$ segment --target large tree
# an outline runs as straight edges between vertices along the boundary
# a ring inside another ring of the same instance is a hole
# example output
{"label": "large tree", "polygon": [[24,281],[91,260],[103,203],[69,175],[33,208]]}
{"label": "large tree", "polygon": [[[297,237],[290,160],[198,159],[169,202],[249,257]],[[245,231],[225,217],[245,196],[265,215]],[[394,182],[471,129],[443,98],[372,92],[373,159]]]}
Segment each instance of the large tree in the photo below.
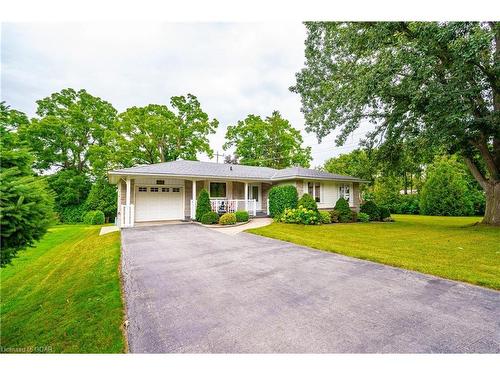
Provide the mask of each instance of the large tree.
{"label": "large tree", "polygon": [[292,126],[289,121],[281,117],[279,111],[275,111],[265,119],[255,115],[248,115],[246,119],[238,122],[236,126],[228,126],[226,137],[226,143],[223,145],[224,151],[234,146],[235,150],[234,154],[241,164],[249,165],[270,167],[280,169],[295,165],[308,167],[312,158],[310,147],[302,147],[303,139],[299,131]]}
{"label": "large tree", "polygon": [[354,176],[368,181],[373,182],[377,173],[377,166],[376,164],[373,149],[369,152],[361,149],[356,149],[349,153],[339,155],[339,156],[331,158],[325,161],[323,168],[328,172],[333,173]]}
{"label": "large tree", "polygon": [[117,160],[127,166],[138,164],[149,164],[175,160],[180,158],[190,160],[197,160],[197,153],[204,153],[211,157],[213,153],[209,144],[208,135],[214,134],[219,122],[215,119],[210,120],[208,115],[203,111],[199,102],[194,95],[188,94],[187,97],[177,96],[170,98],[171,109],[164,105],[151,104],[144,107],[133,107],[120,114],[117,121],[114,136],[109,138],[109,142],[115,146]]}
{"label": "large tree", "polygon": [[440,147],[451,153],[459,152],[473,175],[485,191],[487,200],[483,223],[500,225],[500,27],[499,23],[455,22],[431,22],[325,23],[306,23],[308,35],[306,41],[306,66],[297,76],[296,86],[290,88],[301,95],[307,130],[316,133],[320,139],[339,127],[341,131],[336,143],[340,144],[366,119],[376,124],[375,130],[368,135],[368,144],[380,142],[384,145],[397,145],[409,138],[419,140],[420,147]]}
{"label": "large tree", "polygon": [[[36,112],[38,117],[33,119],[29,125],[21,128],[20,133],[30,146],[32,151],[36,157],[35,164],[38,170],[70,169],[83,173],[102,174],[105,167],[101,165],[102,157],[101,147],[107,147],[104,141],[106,132],[113,128],[116,115],[116,111],[111,104],[82,90],[76,91],[74,89],[68,88],[37,101],[38,107]],[[94,162],[97,162],[98,168],[94,168]]]}

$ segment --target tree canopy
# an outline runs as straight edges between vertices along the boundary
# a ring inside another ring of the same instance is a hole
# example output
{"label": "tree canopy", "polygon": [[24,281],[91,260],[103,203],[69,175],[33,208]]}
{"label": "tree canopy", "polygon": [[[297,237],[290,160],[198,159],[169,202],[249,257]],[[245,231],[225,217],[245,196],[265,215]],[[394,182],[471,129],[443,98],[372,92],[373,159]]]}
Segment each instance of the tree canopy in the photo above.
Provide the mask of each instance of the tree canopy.
{"label": "tree canopy", "polygon": [[116,158],[127,167],[137,164],[149,164],[175,160],[180,158],[188,160],[197,160],[197,153],[204,153],[211,157],[213,152],[209,144],[208,134],[214,134],[219,122],[215,119],[210,120],[208,115],[203,111],[199,102],[194,95],[188,94],[187,97],[181,96],[175,96],[170,99],[171,109],[164,105],[151,104],[144,107],[132,107],[119,115],[114,135],[108,140],[116,146]]}
{"label": "tree canopy", "polygon": [[377,168],[373,157],[370,157],[366,151],[361,149],[357,149],[349,153],[344,154],[331,158],[325,161],[323,168],[328,172],[338,174],[353,176],[369,181],[373,181],[377,172]]}
{"label": "tree canopy", "polygon": [[400,22],[352,23],[311,22],[306,24],[308,34],[306,42],[306,66],[297,76],[296,85],[290,89],[301,95],[307,130],[316,133],[320,139],[336,129],[341,129],[336,143],[341,144],[365,120],[375,123],[375,130],[368,135],[365,144],[369,146],[380,144],[396,152],[399,144],[409,140],[420,148],[440,148],[452,153],[459,152],[486,193],[487,199],[484,223],[500,224],[500,27],[498,23],[459,22]]}
{"label": "tree canopy", "polygon": [[74,89],[68,88],[37,101],[38,108],[36,112],[38,117],[33,119],[29,125],[20,128],[20,134],[28,143],[35,157],[35,167],[40,170],[47,170],[54,168],[73,169],[80,172],[92,171],[92,161],[101,160],[100,156],[96,158],[93,153],[99,154],[99,147],[105,147],[105,132],[113,128],[116,115],[116,111],[111,104],[97,97],[91,95],[84,90],[75,91]]}
{"label": "tree canopy", "polygon": [[274,111],[271,115],[263,119],[259,116],[253,115],[248,115],[246,119],[238,122],[237,125],[228,126],[226,136],[226,143],[223,145],[224,151],[234,146],[235,150],[234,154],[241,164],[259,166],[270,167],[280,169],[295,165],[309,167],[311,159],[311,147],[302,147],[303,139],[299,131],[292,126],[289,121],[283,118],[278,111]]}

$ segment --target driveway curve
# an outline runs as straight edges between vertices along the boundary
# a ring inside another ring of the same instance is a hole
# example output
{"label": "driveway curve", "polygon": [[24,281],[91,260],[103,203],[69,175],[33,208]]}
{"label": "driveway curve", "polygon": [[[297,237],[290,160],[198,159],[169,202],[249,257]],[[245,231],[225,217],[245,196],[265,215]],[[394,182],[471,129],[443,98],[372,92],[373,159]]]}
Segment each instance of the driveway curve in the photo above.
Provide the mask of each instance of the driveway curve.
{"label": "driveway curve", "polygon": [[122,231],[122,267],[127,311],[129,348],[131,352],[150,353],[162,352],[219,353],[424,353],[500,352],[500,293],[495,291],[313,249],[245,233],[230,235],[192,224],[182,224],[126,229]]}

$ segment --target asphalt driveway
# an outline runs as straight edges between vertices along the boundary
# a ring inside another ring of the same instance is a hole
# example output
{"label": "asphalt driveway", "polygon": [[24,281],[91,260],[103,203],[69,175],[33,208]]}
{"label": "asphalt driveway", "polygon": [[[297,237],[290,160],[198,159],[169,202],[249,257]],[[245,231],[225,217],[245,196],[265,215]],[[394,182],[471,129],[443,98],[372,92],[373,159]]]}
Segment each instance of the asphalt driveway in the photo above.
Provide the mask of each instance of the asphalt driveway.
{"label": "asphalt driveway", "polygon": [[353,352],[358,353],[405,352],[500,352],[500,293],[485,289],[295,245],[244,233],[229,235],[193,224],[180,224],[122,230],[122,262],[127,310],[129,348],[131,352],[250,353],[316,353]]}

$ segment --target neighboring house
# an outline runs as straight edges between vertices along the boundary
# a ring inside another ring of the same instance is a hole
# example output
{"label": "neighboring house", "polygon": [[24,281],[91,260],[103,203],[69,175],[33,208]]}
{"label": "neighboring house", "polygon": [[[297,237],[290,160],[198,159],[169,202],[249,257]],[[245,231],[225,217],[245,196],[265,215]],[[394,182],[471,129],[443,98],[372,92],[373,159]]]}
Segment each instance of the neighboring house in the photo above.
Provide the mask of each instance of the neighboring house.
{"label": "neighboring house", "polygon": [[273,168],[194,161],[179,160],[170,162],[113,170],[108,173],[110,183],[118,185],[118,226],[129,227],[139,222],[194,219],[196,207],[196,200],[201,189],[206,188],[210,195],[213,210],[232,212],[238,210],[247,210],[253,217],[259,213],[268,214],[268,192],[272,186],[286,184],[296,186],[300,197],[306,191],[315,198],[320,209],[332,209],[340,196],[346,198],[353,209],[358,210],[360,201],[359,184],[365,181],[354,177],[338,175],[316,170],[296,167],[279,170]]}

